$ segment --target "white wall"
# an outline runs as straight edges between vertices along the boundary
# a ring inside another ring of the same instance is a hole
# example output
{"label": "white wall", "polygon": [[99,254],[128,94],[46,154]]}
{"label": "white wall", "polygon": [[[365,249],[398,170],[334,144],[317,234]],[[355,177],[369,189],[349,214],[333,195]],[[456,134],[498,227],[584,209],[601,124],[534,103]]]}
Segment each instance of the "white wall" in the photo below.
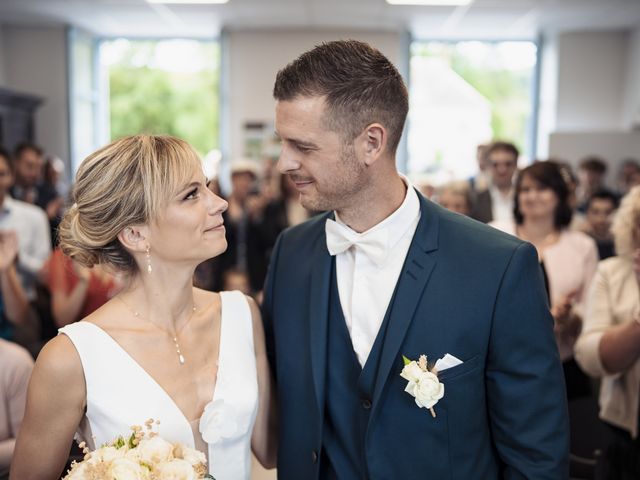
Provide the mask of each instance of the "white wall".
{"label": "white wall", "polygon": [[62,28],[4,26],[2,30],[3,37],[0,61],[4,56],[4,86],[17,91],[36,95],[45,99],[36,114],[36,140],[46,151],[57,155],[65,160],[69,157],[68,126],[66,31]]}
{"label": "white wall", "polygon": [[229,109],[230,149],[229,153],[231,159],[244,155],[243,140],[243,125],[248,121],[272,122],[274,117],[274,102],[272,96],[272,89],[277,71],[306,51],[322,42],[334,40],[351,38],[368,42],[377,48],[398,66],[401,58],[401,32],[388,33],[384,32],[306,31],[294,30],[290,31],[234,30],[227,32],[228,50],[228,96],[226,100]]}
{"label": "white wall", "polygon": [[640,26],[629,34],[628,63],[628,71],[627,71],[623,110],[623,126],[628,129],[634,128],[640,130]]}
{"label": "white wall", "polygon": [[622,128],[622,110],[627,69],[628,35],[627,31],[601,31],[563,33],[558,38],[558,81],[556,131],[615,130]]}
{"label": "white wall", "polygon": [[0,87],[4,87],[5,85],[5,80],[4,55],[4,40],[3,27],[4,26],[0,25]]}

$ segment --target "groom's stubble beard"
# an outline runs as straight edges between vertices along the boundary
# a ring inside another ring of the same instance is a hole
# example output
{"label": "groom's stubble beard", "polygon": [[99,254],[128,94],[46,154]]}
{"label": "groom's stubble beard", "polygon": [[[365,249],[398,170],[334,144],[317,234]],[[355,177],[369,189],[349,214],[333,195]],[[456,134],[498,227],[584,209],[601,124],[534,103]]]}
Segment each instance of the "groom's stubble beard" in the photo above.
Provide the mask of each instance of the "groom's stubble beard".
{"label": "groom's stubble beard", "polygon": [[345,143],[341,150],[340,159],[334,172],[324,173],[325,179],[323,185],[318,188],[317,178],[314,190],[311,194],[300,194],[301,204],[306,208],[313,211],[326,211],[339,210],[350,207],[352,203],[356,201],[358,194],[368,185],[367,171],[357,158],[354,145]]}

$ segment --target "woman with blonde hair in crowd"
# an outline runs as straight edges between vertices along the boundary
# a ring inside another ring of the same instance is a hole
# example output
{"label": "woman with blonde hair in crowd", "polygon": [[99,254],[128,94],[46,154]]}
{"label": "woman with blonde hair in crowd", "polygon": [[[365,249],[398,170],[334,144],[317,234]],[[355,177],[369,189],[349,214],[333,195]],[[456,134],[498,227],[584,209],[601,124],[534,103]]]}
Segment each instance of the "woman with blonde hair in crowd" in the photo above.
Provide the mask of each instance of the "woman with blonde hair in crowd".
{"label": "woman with blonde hair in crowd", "polygon": [[127,277],[128,283],[118,295],[79,322],[69,324],[40,352],[30,384],[25,419],[18,437],[11,473],[11,480],[58,479],[66,463],[70,445],[75,432],[93,448],[130,433],[131,425],[143,425],[149,417],[160,421],[159,432],[164,439],[197,448],[209,457],[209,473],[219,480],[250,478],[250,446],[262,464],[273,466],[276,445],[270,436],[271,386],[260,315],[254,302],[239,292],[209,292],[193,287],[193,273],[198,264],[223,252],[227,246],[222,215],[228,204],[208,190],[200,159],[188,143],[172,137],[141,135],[119,139],[87,157],[79,168],[73,190],[74,204],[64,216],[59,233],[63,252],[86,267],[105,265]]}
{"label": "woman with blonde hair in crowd", "polygon": [[640,186],[633,188],[623,199],[612,223],[612,230],[618,256],[608,258],[600,263],[590,291],[583,329],[575,348],[576,360],[589,375],[602,378],[600,393],[600,417],[612,428],[613,439],[604,456],[606,479],[627,480],[640,478],[639,408],[640,404]]}

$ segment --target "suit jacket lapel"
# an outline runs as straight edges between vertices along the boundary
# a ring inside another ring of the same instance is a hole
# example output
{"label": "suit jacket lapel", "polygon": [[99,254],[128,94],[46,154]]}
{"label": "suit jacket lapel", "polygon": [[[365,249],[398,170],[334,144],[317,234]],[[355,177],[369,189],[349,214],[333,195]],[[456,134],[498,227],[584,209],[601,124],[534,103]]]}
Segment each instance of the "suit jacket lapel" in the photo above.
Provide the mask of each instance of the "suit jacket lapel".
{"label": "suit jacket lapel", "polygon": [[[436,262],[428,253],[437,249],[438,233],[438,215],[434,206],[419,195],[420,200],[421,216],[396,287],[396,294],[392,301],[388,326],[382,349],[375,385],[373,399],[373,404],[375,408],[394,363],[401,355],[400,349],[407,332]],[[375,416],[375,409],[371,416]]]}
{"label": "suit jacket lapel", "polygon": [[318,407],[321,416],[324,411],[324,398],[327,340],[327,329],[329,309],[329,295],[332,258],[328,253],[324,231],[324,222],[322,222],[322,234],[317,237],[316,243],[313,254],[313,271],[311,271],[309,305],[309,330],[310,336],[309,340],[312,372]]}

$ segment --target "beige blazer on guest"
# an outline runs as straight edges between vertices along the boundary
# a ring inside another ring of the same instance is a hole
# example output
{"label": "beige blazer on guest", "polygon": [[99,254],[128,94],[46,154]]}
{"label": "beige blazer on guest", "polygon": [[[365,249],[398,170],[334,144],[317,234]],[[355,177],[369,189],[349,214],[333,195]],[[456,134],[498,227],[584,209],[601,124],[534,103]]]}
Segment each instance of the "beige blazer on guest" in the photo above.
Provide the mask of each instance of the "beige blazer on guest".
{"label": "beige blazer on guest", "polygon": [[626,372],[611,374],[604,369],[599,353],[599,346],[602,336],[610,327],[634,320],[635,316],[640,310],[640,295],[631,260],[627,257],[612,257],[599,263],[597,271],[592,283],[588,297],[582,332],[575,346],[575,358],[582,368],[590,375],[602,378],[600,393],[600,418],[611,424],[629,431],[634,439],[638,436],[638,418],[640,386],[640,359]]}

